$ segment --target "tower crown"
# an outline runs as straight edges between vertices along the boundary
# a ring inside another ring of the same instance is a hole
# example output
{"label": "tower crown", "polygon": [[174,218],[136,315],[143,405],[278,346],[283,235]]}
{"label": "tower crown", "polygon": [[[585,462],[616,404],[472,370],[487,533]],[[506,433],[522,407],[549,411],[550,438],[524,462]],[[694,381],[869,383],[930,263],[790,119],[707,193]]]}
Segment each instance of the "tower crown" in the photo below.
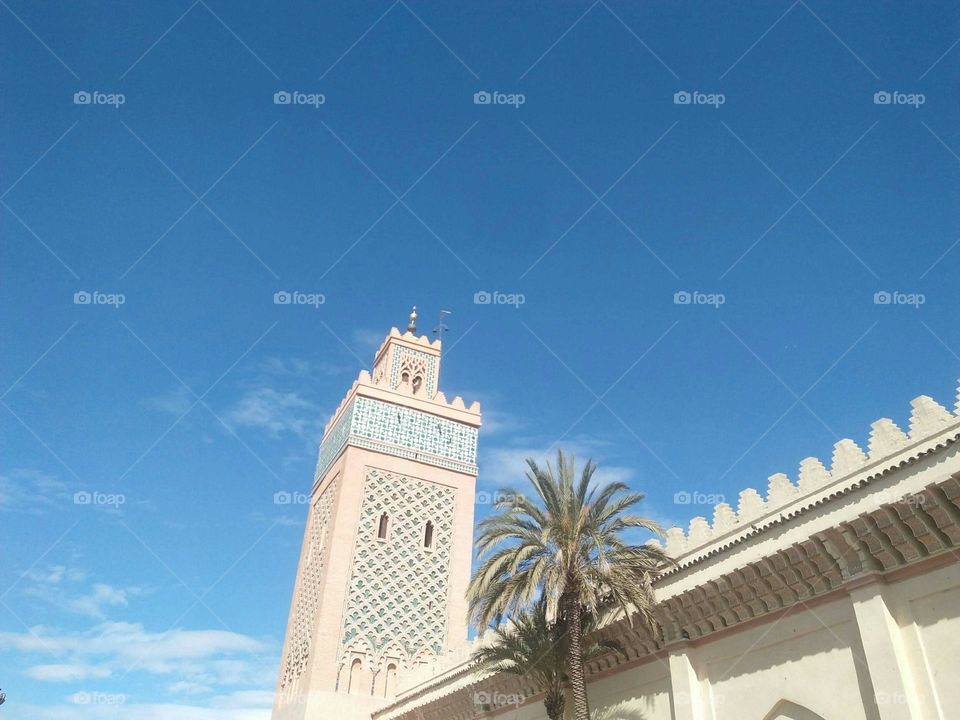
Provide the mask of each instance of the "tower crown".
{"label": "tower crown", "polygon": [[430,342],[425,336],[417,336],[409,330],[402,334],[393,327],[376,354],[372,374],[374,383],[404,394],[433,399],[438,389],[441,343],[439,339]]}

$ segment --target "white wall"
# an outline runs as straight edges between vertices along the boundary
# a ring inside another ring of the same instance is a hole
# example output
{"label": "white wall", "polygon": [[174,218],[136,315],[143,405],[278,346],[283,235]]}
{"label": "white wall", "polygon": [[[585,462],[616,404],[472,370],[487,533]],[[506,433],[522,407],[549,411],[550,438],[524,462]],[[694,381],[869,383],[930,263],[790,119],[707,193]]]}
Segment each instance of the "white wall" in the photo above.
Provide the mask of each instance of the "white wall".
{"label": "white wall", "polygon": [[[672,650],[688,656],[703,705],[692,709],[677,678],[670,677],[668,661],[655,659],[640,666],[600,678],[588,686],[594,720],[772,720],[883,720],[890,718],[912,718],[916,720],[958,720],[960,714],[960,564],[955,562],[903,580],[864,586],[856,592],[872,597],[880,592],[895,621],[889,637],[901,654],[895,661],[888,657],[872,657],[865,647],[881,653],[885,645],[876,639],[881,630],[874,626],[860,628],[852,594],[840,591],[832,601],[815,603],[766,622],[718,634],[695,645]],[[542,704],[539,700],[496,715],[504,720],[546,720]],[[886,673],[898,675],[906,691],[874,689],[875,680]],[[913,692],[917,704],[911,707],[906,695]],[[871,633],[865,644],[862,633]]]}

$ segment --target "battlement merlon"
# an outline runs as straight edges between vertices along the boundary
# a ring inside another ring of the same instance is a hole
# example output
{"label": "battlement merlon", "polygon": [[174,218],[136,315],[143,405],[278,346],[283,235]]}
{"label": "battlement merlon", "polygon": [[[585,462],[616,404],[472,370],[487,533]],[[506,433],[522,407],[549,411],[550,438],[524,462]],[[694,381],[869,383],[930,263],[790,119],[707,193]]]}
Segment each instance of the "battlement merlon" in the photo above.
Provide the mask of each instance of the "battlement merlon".
{"label": "battlement merlon", "polygon": [[739,537],[765,527],[769,522],[785,513],[789,515],[799,507],[814,501],[820,493],[829,493],[902,461],[901,455],[911,455],[951,434],[960,434],[960,385],[954,413],[924,394],[912,400],[908,431],[904,432],[891,418],[882,418],[871,424],[867,453],[852,439],[846,438],[835,443],[829,471],[822,461],[812,456],[800,461],[798,482],[794,483],[785,473],[777,473],[769,477],[766,499],[753,487],[740,492],[737,510],[725,501],[714,506],[712,525],[705,517],[699,516],[691,520],[687,531],[676,526],[666,531],[666,551],[685,566],[716,548],[730,543]]}

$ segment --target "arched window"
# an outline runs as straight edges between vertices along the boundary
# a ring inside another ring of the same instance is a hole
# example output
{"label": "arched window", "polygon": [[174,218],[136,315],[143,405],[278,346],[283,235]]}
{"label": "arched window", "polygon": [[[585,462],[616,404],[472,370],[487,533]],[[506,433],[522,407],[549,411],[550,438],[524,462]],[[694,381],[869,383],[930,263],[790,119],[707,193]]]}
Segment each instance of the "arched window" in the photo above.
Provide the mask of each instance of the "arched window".
{"label": "arched window", "polygon": [[349,694],[357,695],[360,691],[360,679],[362,668],[362,662],[358,657],[352,661],[350,668],[348,691]]}
{"label": "arched window", "polygon": [[433,544],[434,526],[432,522],[428,521],[425,526],[424,539],[424,548],[432,548]]}
{"label": "arched window", "polygon": [[417,394],[421,388],[422,384],[422,377],[418,375],[413,378],[412,385],[412,390],[414,394]]}
{"label": "arched window", "polygon": [[386,512],[381,514],[379,521],[377,536],[378,539],[386,539],[388,531],[389,523],[389,518]]}
{"label": "arched window", "polygon": [[386,669],[386,673],[384,691],[384,698],[390,698],[394,696],[396,691],[397,669],[397,665],[391,662]]}

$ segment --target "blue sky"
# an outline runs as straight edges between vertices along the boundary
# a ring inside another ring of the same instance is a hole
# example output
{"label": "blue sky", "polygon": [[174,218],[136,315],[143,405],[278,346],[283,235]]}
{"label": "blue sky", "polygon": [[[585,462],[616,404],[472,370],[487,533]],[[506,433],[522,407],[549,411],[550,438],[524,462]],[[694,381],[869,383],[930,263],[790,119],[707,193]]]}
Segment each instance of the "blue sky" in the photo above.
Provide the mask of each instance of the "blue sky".
{"label": "blue sky", "polygon": [[[960,63],[960,8],[951,3],[685,2],[431,3],[409,0],[349,4],[196,2],[55,4],[5,0],[0,8],[0,338],[0,685],[10,697],[2,712],[12,719],[261,720],[268,716],[305,516],[304,505],[277,505],[275,492],[308,492],[322,426],[391,325],[401,325],[415,302],[427,330],[441,307],[451,309],[441,387],[484,404],[479,486],[486,490],[520,477],[522,458],[559,445],[599,460],[605,473],[648,492],[647,512],[669,524],[711,510],[673,502],[678,491],[735,495],[813,454],[828,459],[835,440],[849,435],[865,446],[870,422],[887,415],[905,427],[911,397],[928,393],[952,408],[960,365],[960,329],[955,320],[959,259],[960,122],[955,81]],[[323,294],[320,306],[273,304],[279,291]],[[323,95],[323,104],[274,104],[275,92]],[[476,292],[522,295],[523,304],[475,304]],[[474,104],[483,91],[524,102]]]}

